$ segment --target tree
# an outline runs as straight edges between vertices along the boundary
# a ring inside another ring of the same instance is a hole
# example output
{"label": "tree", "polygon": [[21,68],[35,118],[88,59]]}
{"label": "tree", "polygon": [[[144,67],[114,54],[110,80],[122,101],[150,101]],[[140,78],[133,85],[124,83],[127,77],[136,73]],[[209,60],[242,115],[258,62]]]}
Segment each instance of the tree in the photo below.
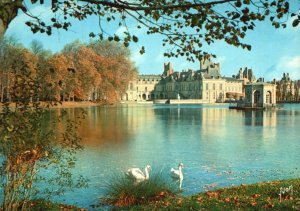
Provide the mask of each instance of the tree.
{"label": "tree", "polygon": [[134,65],[130,59],[130,51],[119,43],[115,42],[102,41],[98,40],[99,41],[91,41],[87,46],[93,50],[100,57],[101,65],[98,66],[97,70],[101,77],[101,83],[99,83],[97,96],[101,96],[102,100],[105,99],[111,102],[107,103],[113,103],[117,101],[120,97],[126,90],[128,86],[128,82],[134,78],[137,74],[137,71]]}
{"label": "tree", "polygon": [[[126,46],[131,42],[138,42],[138,37],[134,30],[128,30],[128,22],[134,21],[137,29],[146,29],[148,34],[158,33],[164,35],[163,45],[170,45],[174,46],[173,51],[165,53],[165,56],[171,57],[186,56],[188,60],[195,60],[207,53],[201,49],[204,43],[210,44],[217,40],[222,40],[231,45],[238,46],[251,50],[251,46],[241,41],[249,30],[254,30],[256,22],[270,20],[271,24],[276,28],[282,27],[285,28],[288,18],[293,17],[292,26],[297,27],[300,21],[300,9],[291,7],[299,7],[298,1],[280,0],[275,0],[271,1],[265,0],[258,1],[242,0],[210,0],[206,1],[192,0],[159,0],[155,1],[143,0],[124,1],[120,0],[105,1],[85,0],[78,1],[66,0],[52,0],[51,5],[51,9],[53,16],[50,21],[45,20],[41,20],[39,16],[29,13],[25,5],[25,0],[2,0],[0,3],[0,36],[4,34],[10,23],[17,15],[20,10],[32,18],[31,20],[25,23],[31,28],[33,33],[39,32],[51,35],[53,28],[68,30],[71,26],[71,20],[75,19],[81,21],[86,19],[90,16],[99,16],[99,32],[90,32],[91,37],[99,36],[100,39],[106,39],[121,42]],[[116,34],[108,34],[107,29],[103,23],[107,23],[114,24],[125,27],[124,37],[122,38]],[[44,4],[44,0],[31,0],[32,4]],[[142,53],[146,51],[143,46],[140,51]]]}
{"label": "tree", "polygon": [[34,75],[36,72],[36,57],[32,54],[26,49],[22,46],[18,44],[18,42],[12,37],[10,37],[2,40],[0,47],[1,47],[0,54],[0,59],[1,65],[0,69],[1,75],[1,102],[7,101],[11,101],[11,95],[10,90],[14,82],[16,74],[18,74],[25,62],[31,70]]}
{"label": "tree", "polygon": [[62,51],[62,53],[69,61],[72,71],[71,70],[66,78],[66,92],[69,97],[73,93],[77,99],[82,100],[90,99],[93,100],[102,100],[107,103],[113,103],[118,101],[119,95],[126,90],[128,83],[137,72],[133,64],[130,60],[130,52],[123,46],[115,42],[99,41],[93,41],[88,44],[84,44],[77,41],[73,45],[71,44],[66,45]]}
{"label": "tree", "polygon": [[[80,121],[80,117],[76,117],[76,120],[69,120],[64,117],[65,112],[63,110],[62,115],[45,123],[49,110],[42,107],[39,100],[41,95],[41,81],[39,76],[42,72],[37,70],[46,66],[38,66],[38,60],[44,56],[44,51],[40,48],[35,48],[34,54],[16,43],[13,39],[7,38],[0,41],[0,62],[1,90],[0,133],[0,195],[1,209],[6,210],[30,210],[30,201],[42,196],[48,200],[51,195],[62,194],[68,188],[81,187],[86,184],[84,179],[80,177],[75,181],[70,170],[75,164],[76,159],[75,154],[81,147],[79,144],[80,139],[75,130],[76,126]],[[51,60],[47,59],[50,66],[61,71],[67,61],[61,56],[53,56]],[[46,175],[44,171],[51,171],[56,172],[51,175]],[[47,188],[41,189],[41,183],[48,185]],[[57,80],[62,79],[61,74],[56,77]]]}
{"label": "tree", "polygon": [[64,98],[66,82],[66,78],[68,73],[68,69],[70,65],[68,60],[64,55],[60,54],[56,54],[48,58],[47,62],[46,60],[47,67],[41,72],[41,76],[38,78],[41,78],[41,83],[43,90],[43,96],[45,100],[56,101],[62,101]]}
{"label": "tree", "polygon": [[[65,188],[85,184],[83,179],[79,178],[78,183],[72,180],[71,173],[69,169],[74,166],[76,152],[80,147],[79,143],[80,139],[74,130],[75,126],[75,121],[66,120],[65,127],[57,128],[64,117],[58,117],[55,122],[50,122],[50,127],[46,125],[43,120],[47,115],[48,110],[42,109],[38,99],[40,95],[40,87],[35,74],[32,70],[32,64],[29,62],[24,62],[19,70],[14,76],[14,80],[10,90],[15,106],[11,106],[8,102],[2,104],[2,110],[0,113],[0,156],[1,160],[0,171],[0,189],[1,187],[0,198],[3,210],[26,210],[30,209],[30,201],[39,194],[60,194],[64,192]],[[59,187],[57,191],[53,190],[54,185],[44,189],[40,189],[36,182],[42,182],[45,184],[55,184]],[[51,176],[40,173],[47,168],[56,173]],[[23,51],[23,56],[28,58],[28,51]]]}

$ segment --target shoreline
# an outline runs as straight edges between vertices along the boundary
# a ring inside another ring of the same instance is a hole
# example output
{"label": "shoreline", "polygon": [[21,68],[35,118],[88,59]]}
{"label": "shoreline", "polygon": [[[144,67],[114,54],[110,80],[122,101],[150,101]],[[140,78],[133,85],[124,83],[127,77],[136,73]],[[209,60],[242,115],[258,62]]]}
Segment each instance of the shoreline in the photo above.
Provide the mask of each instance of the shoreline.
{"label": "shoreline", "polygon": [[[75,101],[73,102],[68,101],[64,102],[60,102],[62,103],[56,102],[51,102],[53,103],[47,102],[40,102],[40,107],[43,108],[48,108],[46,107],[53,108],[72,108],[89,107],[100,106],[104,106],[105,104],[99,102],[83,101]],[[9,107],[13,108],[15,107],[15,103],[10,103]],[[3,103],[0,103],[0,110],[3,106]]]}
{"label": "shoreline", "polygon": [[[82,107],[82,108],[98,106],[108,106],[129,105],[141,105],[145,104],[150,105],[148,104],[159,105],[192,105],[190,104],[199,105],[220,105],[231,104],[227,102],[221,103],[204,103],[202,102],[200,103],[180,101],[176,101],[176,103],[167,104],[163,103],[157,103],[154,101],[120,101],[113,104],[106,104],[102,102],[82,101],[66,101],[61,103],[57,102],[52,102],[52,106],[50,102],[40,102],[41,106],[42,107],[59,108],[78,108]],[[286,104],[299,104],[300,102],[278,102],[279,105]],[[14,103],[10,103],[10,107],[15,107]],[[0,103],[0,110],[3,106],[2,102]]]}

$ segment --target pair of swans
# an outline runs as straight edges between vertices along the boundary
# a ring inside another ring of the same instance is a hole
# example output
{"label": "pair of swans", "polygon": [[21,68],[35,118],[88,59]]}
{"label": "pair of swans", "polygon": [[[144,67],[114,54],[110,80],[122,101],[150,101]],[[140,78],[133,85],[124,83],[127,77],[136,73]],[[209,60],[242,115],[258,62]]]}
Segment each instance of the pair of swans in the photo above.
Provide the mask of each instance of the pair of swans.
{"label": "pair of swans", "polygon": [[[149,178],[149,171],[151,170],[151,166],[150,165],[146,165],[144,172],[141,169],[137,168],[131,168],[127,170],[126,175],[127,175],[133,178],[138,182],[139,182],[150,179]],[[171,168],[171,177],[177,180],[179,180],[179,188],[181,191],[182,187],[183,175],[182,168],[183,170],[183,165],[184,164],[180,163],[177,170],[173,168]]]}

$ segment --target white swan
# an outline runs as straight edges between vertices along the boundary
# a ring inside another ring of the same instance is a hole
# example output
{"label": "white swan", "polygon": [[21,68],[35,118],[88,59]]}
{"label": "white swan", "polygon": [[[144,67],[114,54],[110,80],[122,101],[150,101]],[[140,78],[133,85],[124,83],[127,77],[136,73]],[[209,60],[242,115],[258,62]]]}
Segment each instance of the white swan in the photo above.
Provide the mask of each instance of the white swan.
{"label": "white swan", "polygon": [[131,168],[127,170],[126,175],[133,177],[136,181],[140,182],[141,181],[148,180],[149,178],[149,171],[151,170],[151,166],[150,165],[146,165],[145,170],[144,168],[145,172],[145,173],[140,170],[139,168]]}
{"label": "white swan", "polygon": [[171,177],[175,179],[179,180],[179,189],[181,190],[183,178],[183,173],[182,171],[183,165],[181,162],[178,167],[178,170],[176,170],[173,168],[171,168]]}

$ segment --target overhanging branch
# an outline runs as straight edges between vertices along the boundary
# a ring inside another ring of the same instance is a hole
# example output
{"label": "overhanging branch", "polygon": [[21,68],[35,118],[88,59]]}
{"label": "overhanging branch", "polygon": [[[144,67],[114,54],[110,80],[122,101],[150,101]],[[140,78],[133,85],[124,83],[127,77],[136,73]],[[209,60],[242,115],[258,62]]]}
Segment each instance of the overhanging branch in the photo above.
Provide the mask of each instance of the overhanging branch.
{"label": "overhanging branch", "polygon": [[89,3],[97,5],[102,5],[124,10],[125,9],[135,11],[152,11],[159,10],[176,9],[180,9],[180,8],[184,9],[188,9],[198,7],[210,6],[232,2],[234,2],[237,0],[224,0],[214,1],[203,3],[188,3],[184,4],[168,5],[148,6],[141,6],[137,4],[132,4],[118,0],[118,1],[109,2],[109,1],[86,0],[85,0],[80,0],[80,1]]}

